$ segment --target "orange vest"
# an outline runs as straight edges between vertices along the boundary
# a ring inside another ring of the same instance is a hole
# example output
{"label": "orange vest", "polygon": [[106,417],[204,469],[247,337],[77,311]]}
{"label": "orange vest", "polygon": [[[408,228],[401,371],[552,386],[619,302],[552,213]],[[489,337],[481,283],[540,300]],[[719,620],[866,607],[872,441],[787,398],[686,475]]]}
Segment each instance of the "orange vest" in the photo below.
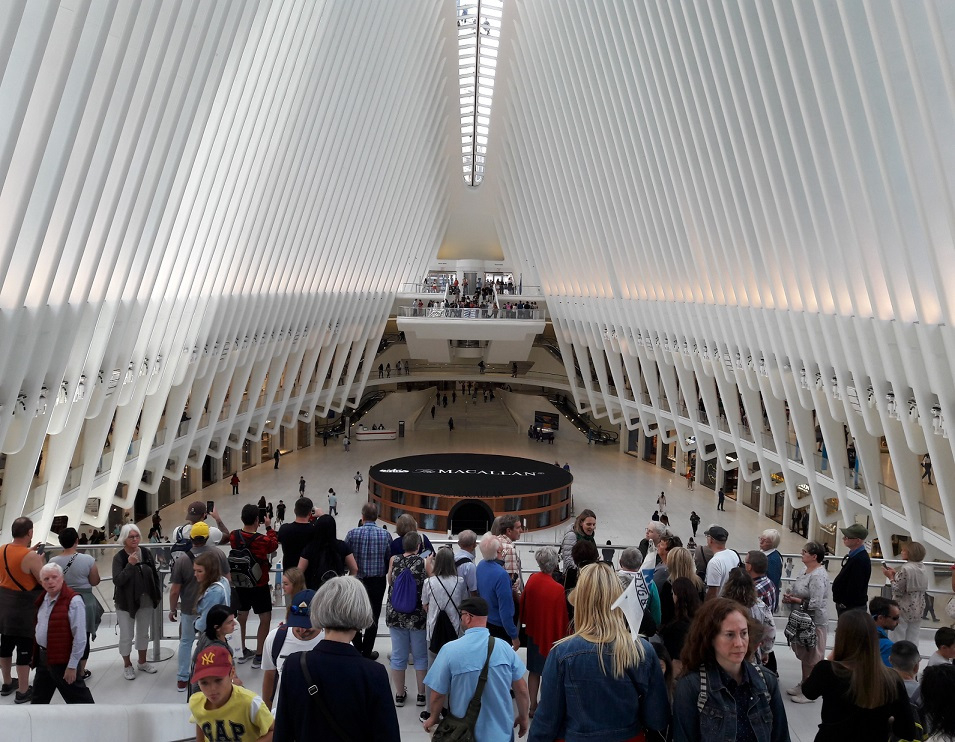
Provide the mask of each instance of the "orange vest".
{"label": "orange vest", "polygon": [[32,574],[21,569],[22,563],[27,554],[31,551],[29,547],[11,543],[0,547],[0,587],[15,591],[30,591],[35,589],[38,584]]}

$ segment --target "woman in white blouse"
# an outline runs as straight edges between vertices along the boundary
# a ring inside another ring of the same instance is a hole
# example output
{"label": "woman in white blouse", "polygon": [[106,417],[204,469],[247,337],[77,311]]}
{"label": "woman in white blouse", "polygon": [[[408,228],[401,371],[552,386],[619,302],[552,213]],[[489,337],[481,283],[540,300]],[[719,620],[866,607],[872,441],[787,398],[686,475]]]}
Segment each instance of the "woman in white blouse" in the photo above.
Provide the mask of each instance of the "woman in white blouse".
{"label": "woman in white blouse", "polygon": [[[433,559],[432,574],[423,585],[421,601],[427,612],[426,637],[429,645],[431,641],[438,615],[442,611],[447,614],[459,636],[462,634],[458,607],[463,599],[468,595],[464,580],[457,573],[452,549],[448,547],[439,548]],[[434,655],[430,653],[432,660]]]}

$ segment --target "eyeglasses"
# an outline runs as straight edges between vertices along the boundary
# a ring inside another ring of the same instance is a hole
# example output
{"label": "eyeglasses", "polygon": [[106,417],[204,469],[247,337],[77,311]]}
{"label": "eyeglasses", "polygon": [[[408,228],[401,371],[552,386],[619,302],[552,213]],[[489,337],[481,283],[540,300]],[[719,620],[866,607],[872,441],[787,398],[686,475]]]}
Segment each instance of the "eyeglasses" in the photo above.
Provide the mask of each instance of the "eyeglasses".
{"label": "eyeglasses", "polygon": [[310,605],[304,601],[297,604],[290,606],[290,614],[303,617],[309,617]]}

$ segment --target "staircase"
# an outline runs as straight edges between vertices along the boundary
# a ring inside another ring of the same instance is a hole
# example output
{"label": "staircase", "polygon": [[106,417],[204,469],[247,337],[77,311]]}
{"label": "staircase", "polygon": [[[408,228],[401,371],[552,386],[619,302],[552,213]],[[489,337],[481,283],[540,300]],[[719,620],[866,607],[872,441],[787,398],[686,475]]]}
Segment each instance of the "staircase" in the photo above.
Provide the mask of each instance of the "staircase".
{"label": "staircase", "polygon": [[484,403],[483,393],[479,391],[475,398],[469,397],[466,403],[462,392],[458,391],[456,402],[452,403],[452,394],[447,391],[448,403],[446,408],[436,404],[435,416],[432,421],[429,403],[416,422],[416,431],[433,430],[448,430],[448,417],[453,417],[456,430],[495,429],[501,431],[513,432],[515,424],[499,397]]}

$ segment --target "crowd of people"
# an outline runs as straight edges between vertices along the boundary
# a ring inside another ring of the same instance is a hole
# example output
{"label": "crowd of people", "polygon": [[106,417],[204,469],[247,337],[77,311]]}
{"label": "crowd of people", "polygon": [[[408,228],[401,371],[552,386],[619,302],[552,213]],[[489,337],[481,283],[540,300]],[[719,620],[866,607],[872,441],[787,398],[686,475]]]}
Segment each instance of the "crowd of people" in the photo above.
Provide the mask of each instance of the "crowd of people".
{"label": "crowd of people", "polygon": [[[598,550],[596,512],[582,509],[558,547],[537,547],[533,553],[538,569],[527,582],[519,548],[524,526],[516,515],[499,516],[483,538],[469,530],[458,534],[456,546],[436,548],[408,513],[399,518],[394,535],[379,524],[376,504],[364,503],[360,522],[339,539],[336,518],[322,513],[304,493],[293,505],[294,518],[274,531],[267,507],[250,503],[241,510],[241,528],[231,531],[201,502],[190,503],[187,523],[174,531],[169,618],[181,626],[176,687],[187,695],[198,736],[208,738],[222,723],[242,724],[260,739],[312,739],[375,740],[400,739],[396,709],[414,701],[425,729],[469,723],[479,740],[507,740],[528,734],[531,739],[788,741],[787,703],[808,704],[823,699],[817,741],[845,738],[955,741],[955,715],[948,701],[955,686],[955,629],[944,627],[935,632],[936,650],[921,673],[917,639],[926,605],[925,547],[915,541],[902,543],[900,567],[885,566],[886,594],[868,598],[871,564],[860,524],[841,529],[847,553],[831,581],[822,544],[810,541],[800,551],[804,570],[783,587],[778,531],[765,530],[749,550],[732,549],[727,529],[715,523],[704,530],[699,545],[684,541],[668,526],[663,493],[637,547]],[[19,518],[0,561],[0,695],[16,694],[16,702],[48,703],[57,691],[69,703],[93,703],[85,662],[102,613],[91,591],[101,580],[94,557],[80,552],[74,528],[58,534],[64,551],[48,561],[32,547],[32,522]],[[135,523],[122,526],[111,568],[124,678],[156,672],[146,655],[150,619],[162,599],[158,565]],[[784,689],[777,672],[776,616],[787,617],[785,636],[802,669],[797,683]],[[280,579],[287,605],[283,622],[272,630],[271,562],[280,547],[285,568]],[[238,668],[246,662],[264,671],[261,697],[243,687]],[[374,648],[382,609],[392,644],[385,671]],[[832,650],[827,652],[831,609],[838,616]],[[259,618],[255,633],[246,629],[250,611]],[[228,639],[239,628],[238,648]]]}

